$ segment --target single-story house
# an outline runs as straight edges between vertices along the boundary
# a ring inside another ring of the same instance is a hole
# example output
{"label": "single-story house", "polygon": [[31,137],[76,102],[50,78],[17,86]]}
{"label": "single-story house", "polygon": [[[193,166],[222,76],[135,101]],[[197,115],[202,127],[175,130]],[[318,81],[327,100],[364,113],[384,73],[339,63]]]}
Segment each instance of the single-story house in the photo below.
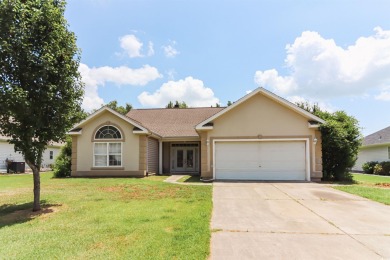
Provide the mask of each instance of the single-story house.
{"label": "single-story house", "polygon": [[205,179],[266,180],[319,180],[322,176],[321,134],[317,127],[324,121],[284,99],[263,88],[258,88],[227,107],[181,108],[133,109],[127,115],[123,115],[107,107],[103,107],[76,125],[68,134],[72,136],[72,176],[144,176],[149,173],[166,174],[198,174]]}
{"label": "single-story house", "polygon": [[[7,168],[7,161],[20,162],[25,162],[23,155],[19,152],[15,152],[13,144],[8,143],[9,137],[4,136],[0,135],[0,172],[6,172]],[[58,143],[54,143],[49,145],[43,154],[42,168],[45,169],[45,168],[49,169],[54,164],[55,160],[58,155],[63,144]],[[30,170],[29,166],[25,163],[25,170]]]}
{"label": "single-story house", "polygon": [[358,171],[362,171],[362,165],[369,161],[390,161],[390,126],[367,136],[364,139],[361,147],[358,154],[358,158],[352,170]]}

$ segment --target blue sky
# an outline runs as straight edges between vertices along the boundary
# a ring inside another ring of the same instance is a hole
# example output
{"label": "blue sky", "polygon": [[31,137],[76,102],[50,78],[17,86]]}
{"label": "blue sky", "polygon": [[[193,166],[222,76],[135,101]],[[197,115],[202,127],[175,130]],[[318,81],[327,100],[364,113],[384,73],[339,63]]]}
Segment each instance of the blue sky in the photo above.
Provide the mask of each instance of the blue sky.
{"label": "blue sky", "polygon": [[130,103],[136,108],[163,107],[171,100],[184,101],[191,106],[226,105],[227,101],[235,101],[253,89],[262,86],[293,102],[305,100],[318,103],[322,107],[331,111],[344,110],[358,119],[365,135],[374,132],[390,125],[390,21],[389,17],[390,1],[287,1],[216,1],[80,0],[68,0],[66,15],[71,30],[76,33],[78,46],[82,49],[80,71],[86,86],[83,107],[88,111],[115,99],[121,104]]}

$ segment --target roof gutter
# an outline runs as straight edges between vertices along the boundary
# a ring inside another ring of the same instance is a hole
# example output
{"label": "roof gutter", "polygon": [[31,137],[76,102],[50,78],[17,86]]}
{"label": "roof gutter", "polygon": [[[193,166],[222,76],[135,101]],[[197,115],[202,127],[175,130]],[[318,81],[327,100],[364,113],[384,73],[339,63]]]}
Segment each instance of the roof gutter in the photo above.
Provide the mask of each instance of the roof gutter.
{"label": "roof gutter", "polygon": [[373,147],[386,146],[390,146],[390,142],[385,143],[372,144],[366,145],[362,145],[361,148],[369,148]]}

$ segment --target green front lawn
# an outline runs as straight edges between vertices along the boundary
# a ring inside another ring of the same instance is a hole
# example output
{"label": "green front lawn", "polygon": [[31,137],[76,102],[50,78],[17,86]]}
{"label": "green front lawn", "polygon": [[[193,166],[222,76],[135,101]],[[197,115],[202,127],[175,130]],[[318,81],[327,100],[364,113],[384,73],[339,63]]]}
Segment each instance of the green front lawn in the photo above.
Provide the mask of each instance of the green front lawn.
{"label": "green front lawn", "polygon": [[32,175],[8,175],[0,176],[0,259],[52,259],[56,258],[81,259],[206,259],[209,254],[210,231],[209,227],[212,205],[211,194],[212,186],[192,186],[176,185],[162,182],[166,177],[154,176],[142,179],[118,178],[85,179],[81,178],[51,179],[52,173],[43,173],[41,179],[41,196],[44,206],[40,214],[32,213]]}
{"label": "green front lawn", "polygon": [[385,204],[390,205],[390,177],[377,176],[357,174],[352,174],[354,183],[350,185],[334,186],[334,188],[363,197]]}
{"label": "green front lawn", "polygon": [[387,176],[370,175],[366,174],[352,174],[353,176],[353,180],[362,184],[371,184],[386,183],[390,183],[390,176],[386,177]]}
{"label": "green front lawn", "polygon": [[178,180],[178,182],[185,183],[201,183],[200,178],[200,176],[194,176],[188,175],[186,176],[185,176]]}

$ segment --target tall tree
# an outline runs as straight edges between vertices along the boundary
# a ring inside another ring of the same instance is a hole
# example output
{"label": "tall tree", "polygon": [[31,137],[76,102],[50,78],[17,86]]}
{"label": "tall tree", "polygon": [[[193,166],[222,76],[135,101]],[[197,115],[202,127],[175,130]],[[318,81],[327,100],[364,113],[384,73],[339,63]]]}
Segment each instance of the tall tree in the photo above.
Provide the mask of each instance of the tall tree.
{"label": "tall tree", "polygon": [[114,101],[109,102],[106,106],[120,113],[125,115],[126,114],[132,109],[132,105],[128,103],[127,102],[125,106],[118,106],[118,102],[116,100],[112,100]]}
{"label": "tall tree", "polygon": [[79,120],[81,113],[80,107],[83,93],[83,86],[78,70],[80,58],[80,52],[76,45],[76,38],[73,32],[69,31],[67,22],[64,16],[66,2],[62,0],[0,0],[0,115],[1,133],[11,138],[10,143],[14,145],[15,149],[23,154],[26,162],[33,171],[34,191],[34,211],[40,210],[40,171],[42,160],[42,154],[49,143],[64,140],[66,131],[70,129],[73,124]]}
{"label": "tall tree", "polygon": [[188,108],[188,106],[183,100],[182,102],[176,101],[174,105],[172,101],[170,101],[166,106],[166,108]]}
{"label": "tall tree", "polygon": [[167,104],[166,108],[173,108],[174,106],[172,101],[171,101]]}
{"label": "tall tree", "polygon": [[354,165],[357,159],[357,156],[362,139],[358,122],[354,117],[348,115],[343,111],[338,111],[331,113],[323,110],[316,104],[313,105],[306,102],[297,103],[298,106],[319,117],[326,122],[319,127],[322,135],[322,148],[323,170],[323,178],[329,180],[347,180],[351,178],[349,172]]}
{"label": "tall tree", "polygon": [[[103,106],[108,107],[124,115],[125,115],[132,109],[132,105],[128,103],[125,104],[125,106],[118,106],[118,102],[116,100],[112,100],[114,101],[111,101],[105,105],[103,104],[100,106],[105,107]],[[99,109],[95,109],[90,112],[91,113],[85,113],[88,115],[95,113],[97,110],[101,109],[100,107]]]}

